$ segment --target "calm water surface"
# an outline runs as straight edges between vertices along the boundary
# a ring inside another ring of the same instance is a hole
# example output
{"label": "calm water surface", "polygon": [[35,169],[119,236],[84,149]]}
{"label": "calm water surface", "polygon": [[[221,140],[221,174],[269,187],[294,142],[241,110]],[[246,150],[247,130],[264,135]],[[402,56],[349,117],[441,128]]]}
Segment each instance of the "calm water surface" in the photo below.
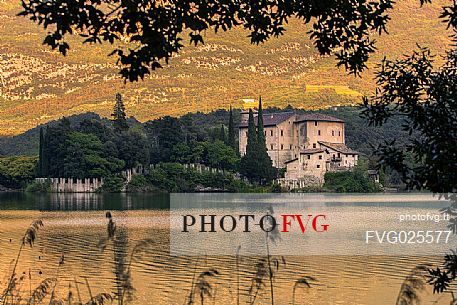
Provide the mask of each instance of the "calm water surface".
{"label": "calm water surface", "polygon": [[[210,268],[218,269],[219,275],[210,280],[213,290],[213,298],[206,298],[204,304],[236,304],[237,286],[236,258],[229,256],[206,256],[174,257],[169,254],[170,233],[169,224],[169,197],[165,195],[137,195],[59,194],[41,195],[0,193],[0,289],[4,288],[20,246],[21,238],[31,222],[36,219],[43,219],[44,227],[39,230],[37,239],[33,248],[25,247],[19,262],[18,273],[25,275],[20,288],[27,297],[30,287],[36,287],[44,278],[59,277],[56,293],[59,297],[66,297],[70,289],[76,298],[78,290],[82,300],[87,300],[90,294],[104,292],[113,294],[120,293],[123,286],[130,287],[128,295],[131,304],[184,304],[195,275]],[[292,293],[294,282],[303,276],[313,276],[317,280],[311,289],[296,289],[296,304],[315,304],[376,305],[395,304],[398,292],[404,279],[417,264],[430,263],[435,265],[441,262],[442,257],[342,256],[289,256],[277,272],[275,283],[275,305],[292,304]],[[331,195],[314,195],[324,201],[328,200],[332,208],[360,214],[383,213],[389,208],[398,209],[395,203],[408,201],[400,195]],[[259,257],[241,257],[239,262],[241,294],[241,304],[246,304]],[[425,194],[411,196],[410,206],[417,204],[424,210],[435,214],[444,203],[440,203]],[[422,294],[422,304],[450,304],[451,294],[436,295],[428,288]],[[107,230],[107,220],[104,213],[110,210],[117,226],[115,239],[106,242]],[[270,304],[268,291],[266,285],[260,291],[255,304]],[[136,245],[143,240],[148,240],[136,248],[135,255],[130,256]],[[64,264],[59,267],[59,260],[64,253]]]}

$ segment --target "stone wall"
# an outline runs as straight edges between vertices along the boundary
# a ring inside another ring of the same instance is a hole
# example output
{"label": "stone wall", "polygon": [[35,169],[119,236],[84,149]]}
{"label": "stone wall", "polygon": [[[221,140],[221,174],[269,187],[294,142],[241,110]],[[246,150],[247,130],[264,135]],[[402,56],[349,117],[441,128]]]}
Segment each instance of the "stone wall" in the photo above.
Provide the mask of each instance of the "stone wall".
{"label": "stone wall", "polygon": [[89,193],[94,192],[103,185],[103,178],[87,178],[83,179],[69,178],[37,178],[34,180],[39,182],[44,183],[48,181],[50,182],[51,190],[53,192],[61,192],[82,193]]}
{"label": "stone wall", "polygon": [[302,188],[313,187],[320,187],[324,184],[324,180],[321,178],[314,176],[303,176],[302,178],[298,179],[286,179],[284,178],[278,179],[278,184],[279,182],[280,186],[288,190],[298,189]]}
{"label": "stone wall", "polygon": [[[64,193],[92,193],[97,191],[103,184],[103,178],[87,178],[83,179],[69,178],[36,178],[35,181],[43,183],[49,181],[51,185],[51,192]],[[161,167],[158,165],[154,165],[152,164],[146,167],[140,166],[122,171],[120,175],[125,178],[125,184],[122,191],[125,191],[126,186],[132,179],[136,175],[145,175],[152,169]],[[224,171],[219,169],[208,167],[202,164],[183,164],[184,168],[188,170],[194,170],[201,173],[204,172],[228,174],[232,175],[235,179],[240,177],[234,173]]]}

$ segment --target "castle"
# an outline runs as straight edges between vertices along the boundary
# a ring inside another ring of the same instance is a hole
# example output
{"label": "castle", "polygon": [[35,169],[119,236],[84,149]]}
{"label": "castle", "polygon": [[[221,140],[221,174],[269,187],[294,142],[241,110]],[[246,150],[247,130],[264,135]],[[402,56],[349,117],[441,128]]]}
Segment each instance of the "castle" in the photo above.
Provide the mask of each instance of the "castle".
{"label": "castle", "polygon": [[[343,120],[327,115],[319,113],[299,115],[293,112],[280,112],[263,115],[264,126],[267,150],[275,168],[286,168],[285,177],[279,180],[282,186],[290,189],[304,187],[312,185],[322,185],[324,181],[324,176],[327,171],[338,171],[349,170],[357,164],[359,153],[345,146],[345,124]],[[239,130],[239,149],[241,156],[246,153],[248,126],[248,112],[243,110]]]}

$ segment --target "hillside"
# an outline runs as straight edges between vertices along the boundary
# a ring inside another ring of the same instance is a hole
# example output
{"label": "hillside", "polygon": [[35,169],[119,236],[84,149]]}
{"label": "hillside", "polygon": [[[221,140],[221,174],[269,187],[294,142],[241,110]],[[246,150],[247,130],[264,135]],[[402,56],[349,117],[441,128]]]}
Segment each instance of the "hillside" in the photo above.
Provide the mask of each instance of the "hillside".
{"label": "hillside", "polygon": [[197,111],[207,112],[218,108],[241,107],[241,98],[253,98],[262,95],[265,105],[283,107],[289,104],[299,108],[316,109],[336,105],[347,105],[357,103],[361,95],[370,93],[374,90],[373,73],[375,64],[385,55],[394,58],[411,51],[418,44],[431,47],[435,52],[443,52],[449,42],[444,26],[438,20],[441,5],[447,1],[439,0],[420,8],[418,0],[399,0],[389,28],[390,35],[384,35],[378,39],[378,52],[369,65],[371,69],[360,78],[349,76],[343,71],[335,68],[335,58],[318,56],[305,34],[306,28],[297,21],[291,21],[284,36],[270,41],[260,46],[252,46],[242,29],[216,35],[207,32],[205,45],[196,47],[188,46],[163,69],[154,73],[142,82],[131,84],[124,84],[117,74],[117,68],[113,60],[106,57],[111,49],[100,46],[81,46],[75,38],[70,40],[71,49],[68,56],[64,57],[42,46],[43,31],[27,19],[14,16],[20,11],[19,2],[14,0],[0,0],[0,136],[19,134],[38,125],[61,117],[90,111],[109,117],[115,93],[119,91],[123,94],[129,114],[143,121],[166,115],[175,116]]}
{"label": "hillside", "polygon": [[[399,117],[393,118],[381,127],[377,127],[367,126],[366,120],[360,117],[360,109],[357,107],[334,107],[324,110],[320,110],[319,113],[328,114],[344,120],[346,124],[346,142],[348,146],[358,151],[365,156],[371,155],[373,150],[372,146],[396,139],[397,144],[402,145],[408,142],[410,138],[407,133],[402,128],[403,120]],[[0,138],[0,156],[11,156],[24,155],[33,156],[38,154],[39,138],[39,127],[36,127],[21,134],[11,137]],[[225,110],[216,110],[208,113],[197,112],[188,114],[180,120],[183,124],[185,120],[190,119],[198,130],[209,132],[212,128],[219,134],[221,124],[227,125],[229,118],[229,112]],[[84,120],[93,120],[98,121],[104,125],[111,126],[111,121],[101,118],[96,113],[84,113],[68,117],[72,127],[77,126]],[[138,129],[147,126],[147,124],[140,125],[135,118],[129,118],[129,126],[136,125]],[[235,124],[239,124],[240,113],[240,109],[234,109]],[[276,108],[265,108],[265,113],[282,111],[284,110]],[[60,120],[47,122],[41,127],[50,126],[55,126]],[[304,110],[292,109],[299,113],[304,114]],[[155,121],[148,121],[150,124]],[[292,108],[288,108],[289,112]]]}

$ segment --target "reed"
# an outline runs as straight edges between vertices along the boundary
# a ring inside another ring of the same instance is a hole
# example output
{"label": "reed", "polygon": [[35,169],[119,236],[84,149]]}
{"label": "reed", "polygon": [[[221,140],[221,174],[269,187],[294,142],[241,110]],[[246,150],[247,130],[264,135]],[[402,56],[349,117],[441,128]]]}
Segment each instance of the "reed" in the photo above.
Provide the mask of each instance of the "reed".
{"label": "reed", "polygon": [[57,279],[55,278],[46,278],[34,289],[28,302],[27,301],[27,305],[34,305],[42,303],[43,300],[50,294],[51,290],[51,289],[57,281]]}
{"label": "reed", "polygon": [[195,285],[194,290],[198,293],[200,297],[201,305],[204,305],[205,297],[212,297],[214,289],[213,286],[209,280],[209,279],[218,275],[219,275],[219,272],[215,269],[208,269],[208,270],[201,272],[198,277]]}
{"label": "reed", "polygon": [[309,276],[303,276],[303,277],[295,281],[293,288],[292,299],[292,305],[295,305],[295,301],[296,291],[298,288],[303,287],[307,290],[310,288],[311,288],[311,284],[317,280],[313,277]]}
{"label": "reed", "polygon": [[[17,278],[17,271],[20,259],[25,246],[33,247],[37,237],[37,232],[43,225],[42,220],[35,220],[30,225],[21,239],[21,243],[15,260],[13,260],[13,265],[11,273],[8,277],[7,284],[1,295],[1,301],[3,305],[35,305],[42,304],[49,297],[48,305],[63,305],[66,303],[69,305],[105,305],[112,302],[113,298],[109,293],[101,293],[93,296],[87,278],[85,278],[89,293],[90,298],[87,302],[83,302],[80,293],[75,277],[76,288],[78,293],[78,302],[73,302],[73,294],[71,290],[71,284],[69,284],[67,298],[61,299],[56,297],[55,290],[58,283],[59,273],[64,264],[64,255],[62,254],[59,260],[56,272],[56,277],[47,278],[42,281],[36,288],[32,290],[32,278],[30,268],[28,272],[28,296],[24,299],[22,295],[27,289],[23,290],[21,286],[25,284],[26,272],[23,272],[21,276]],[[111,232],[115,231],[115,225],[111,222],[110,227]]]}
{"label": "reed", "polygon": [[[61,255],[56,271],[55,277],[46,278],[34,289],[32,289],[32,276],[29,268],[28,273],[28,284],[26,271],[21,276],[17,276],[17,271],[22,252],[27,245],[33,247],[37,237],[37,231],[44,225],[40,219],[32,222],[24,235],[16,257],[12,262],[12,272],[7,278],[7,285],[2,294],[1,302],[5,305],[39,305],[45,302],[49,305],[104,305],[111,304],[116,300],[121,304],[128,304],[131,300],[127,297],[129,292],[133,291],[130,274],[134,263],[143,256],[154,243],[154,239],[144,239],[135,244],[131,252],[127,254],[123,249],[126,248],[127,240],[125,233],[125,228],[116,226],[113,216],[109,212],[105,215],[108,220],[106,236],[102,239],[99,245],[102,250],[106,249],[109,242],[113,243],[114,248],[121,247],[117,251],[123,253],[122,260],[115,256],[116,272],[121,288],[117,295],[108,293],[93,294],[88,278],[83,276],[89,299],[83,302],[80,289],[76,278],[74,278],[74,287],[77,293],[77,300],[73,300],[72,283],[69,283],[67,296],[59,300],[55,293],[59,280],[59,272],[64,266],[65,257]],[[270,252],[270,243],[274,243],[280,239],[277,232],[266,233],[266,255],[258,259],[255,265],[255,273],[251,280],[246,303],[252,305],[260,301],[260,292],[264,289],[269,292],[271,305],[274,305],[275,276],[281,265],[287,265],[284,257],[273,256]],[[214,279],[221,274],[214,268],[205,268],[203,272],[198,272],[198,259],[194,268],[191,288],[185,304],[189,305],[215,303],[220,293],[216,296],[216,288]],[[420,292],[425,289],[429,265],[417,265],[404,280],[402,284],[395,305],[411,305],[420,303]],[[307,292],[317,281],[315,277],[306,275],[293,282],[291,304],[295,305],[297,301],[297,296],[300,291]],[[236,304],[239,305],[242,300],[241,295],[240,281],[242,277],[240,271],[240,247],[238,247],[235,260],[237,293]],[[447,261],[449,265],[457,265],[454,251]],[[457,305],[457,301],[452,293],[451,305]],[[274,213],[271,208],[268,213]],[[20,286],[25,286],[23,291]]]}
{"label": "reed", "polygon": [[64,263],[64,256],[62,253],[61,255],[57,269],[56,274],[56,280],[53,284],[52,291],[51,289],[51,294],[50,298],[49,305],[52,305],[55,300],[55,289],[57,285],[59,276],[60,269],[61,267]]}
{"label": "reed", "polygon": [[[272,230],[267,229],[266,232],[266,241],[265,239],[266,246],[268,270],[268,277],[270,285],[270,291],[271,305],[274,305],[274,283],[273,285],[274,280],[275,272],[279,270],[279,260],[276,258],[272,258],[270,252],[270,242],[275,243],[281,239],[280,234],[279,236],[279,231],[276,226],[273,225],[271,216],[266,219],[266,226],[271,228],[274,226],[274,229]],[[267,215],[273,215],[274,213],[273,207],[270,205],[267,212]],[[283,256],[282,261],[285,265],[285,259]]]}
{"label": "reed", "polygon": [[23,249],[27,243],[32,248],[37,236],[37,231],[43,226],[43,222],[40,220],[36,220],[32,222],[22,238],[22,241],[16,257],[12,271],[8,281],[7,287],[2,294],[2,304],[5,305],[9,296],[12,296],[12,292],[17,285],[16,275],[16,271]]}
{"label": "reed", "polygon": [[240,254],[241,246],[239,246],[237,247],[236,258],[236,264],[237,282],[237,305],[240,305],[240,269],[239,271]]}
{"label": "reed", "polygon": [[249,298],[248,304],[253,305],[255,302],[257,298],[259,292],[265,285],[265,278],[266,278],[268,274],[267,265],[266,259],[262,258],[256,264],[256,271],[254,276],[251,280],[251,285],[248,292]]}
{"label": "reed", "polygon": [[136,243],[129,255],[128,261],[126,263],[124,247],[125,249],[128,243],[125,229],[121,227],[118,229],[112,214],[108,211],[105,216],[108,220],[107,227],[107,237],[102,237],[99,241],[98,246],[101,251],[105,250],[109,242],[111,241],[113,245],[114,262],[116,267],[115,273],[117,282],[117,300],[119,305],[123,305],[126,301],[124,300],[131,301],[134,288],[131,282],[131,269],[133,262],[137,259],[141,258],[141,255],[155,242],[151,239],[144,239]]}
{"label": "reed", "polygon": [[425,288],[426,280],[426,276],[428,272],[429,265],[417,265],[405,279],[402,284],[400,291],[397,298],[396,305],[407,305],[420,304],[420,291]]}
{"label": "reed", "polygon": [[[127,267],[127,272],[126,272],[129,276],[131,273],[131,269],[132,263],[135,259],[140,257],[140,255],[146,251],[148,247],[149,247],[155,242],[151,239],[145,239],[140,241],[136,244],[131,252],[129,261]],[[123,289],[122,296],[121,295],[122,300],[124,300],[127,289]]]}
{"label": "reed", "polygon": [[196,273],[199,259],[197,257],[197,261],[195,263],[192,277],[191,288],[187,297],[187,299],[185,303],[186,305],[190,305],[194,304],[194,290],[196,278]]}

